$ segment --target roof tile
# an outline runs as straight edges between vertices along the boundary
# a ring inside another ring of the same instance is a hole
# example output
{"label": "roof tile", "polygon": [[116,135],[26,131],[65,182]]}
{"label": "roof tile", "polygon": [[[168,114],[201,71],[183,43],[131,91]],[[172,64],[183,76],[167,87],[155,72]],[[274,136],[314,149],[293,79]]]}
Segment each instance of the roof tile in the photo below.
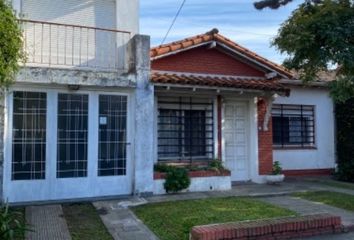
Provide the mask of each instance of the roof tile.
{"label": "roof tile", "polygon": [[246,48],[243,47],[229,39],[219,34],[217,29],[214,29],[204,34],[198,35],[191,37],[178,41],[167,44],[162,45],[152,48],[150,52],[150,57],[152,58],[164,55],[168,53],[174,52],[180,50],[181,50],[203,43],[211,41],[216,41],[229,47],[243,54],[248,57],[253,59],[260,63],[265,65],[270,68],[288,77],[292,78],[293,76],[292,72],[282,66],[268,60],[262,57]]}
{"label": "roof tile", "polygon": [[254,90],[271,91],[275,91],[285,93],[287,96],[291,90],[281,84],[275,79],[271,80],[255,78],[245,77],[237,77],[217,75],[202,75],[185,73],[159,72],[155,71],[151,73],[151,83],[170,84],[187,85],[198,86],[221,87],[228,87],[233,88]]}

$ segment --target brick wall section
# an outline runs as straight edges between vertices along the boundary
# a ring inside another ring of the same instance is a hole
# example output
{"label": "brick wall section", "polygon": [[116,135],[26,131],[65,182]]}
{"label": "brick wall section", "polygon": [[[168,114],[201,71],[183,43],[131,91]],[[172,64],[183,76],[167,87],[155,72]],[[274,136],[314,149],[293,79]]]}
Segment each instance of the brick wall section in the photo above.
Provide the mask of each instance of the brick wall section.
{"label": "brick wall section", "polygon": [[[189,177],[192,178],[208,177],[223,176],[231,176],[231,172],[227,170],[217,171],[212,171],[203,170],[199,171],[192,171],[188,172]],[[167,174],[162,172],[154,172],[154,180],[163,179],[165,179]]]}
{"label": "brick wall section", "polygon": [[284,170],[282,171],[285,176],[292,176],[294,177],[299,176],[329,176],[334,173],[335,169],[305,169],[301,170]]}
{"label": "brick wall section", "polygon": [[268,174],[272,171],[273,157],[273,146],[272,125],[272,120],[270,117],[268,125],[268,131],[264,131],[263,128],[264,119],[266,114],[267,104],[267,102],[263,99],[259,99],[257,106],[258,110],[258,136],[259,158],[259,173],[260,175],[264,175]]}
{"label": "brick wall section", "polygon": [[341,217],[333,216],[326,214],[319,214],[308,216],[283,218],[271,220],[264,220],[244,222],[199,226],[193,227],[190,235],[192,240],[244,240],[248,239],[267,240],[276,240],[307,237],[325,234],[335,233],[339,233],[343,231],[343,228],[341,224]]}
{"label": "brick wall section", "polygon": [[204,74],[220,74],[224,75],[245,76],[251,76],[264,77],[265,73],[230,56],[215,49],[208,49],[204,47],[197,48],[159,59],[152,61],[152,70],[172,71],[179,72],[199,73]]}

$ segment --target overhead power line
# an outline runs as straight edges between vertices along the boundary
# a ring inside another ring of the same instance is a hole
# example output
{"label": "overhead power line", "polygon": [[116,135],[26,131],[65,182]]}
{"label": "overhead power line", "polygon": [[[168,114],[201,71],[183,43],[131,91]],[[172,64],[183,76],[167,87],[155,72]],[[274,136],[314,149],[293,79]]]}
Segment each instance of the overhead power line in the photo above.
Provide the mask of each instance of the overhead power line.
{"label": "overhead power line", "polygon": [[161,45],[164,43],[168,36],[178,17],[182,9],[185,4],[186,0],[183,0],[183,1],[176,14],[168,30],[161,43]]}

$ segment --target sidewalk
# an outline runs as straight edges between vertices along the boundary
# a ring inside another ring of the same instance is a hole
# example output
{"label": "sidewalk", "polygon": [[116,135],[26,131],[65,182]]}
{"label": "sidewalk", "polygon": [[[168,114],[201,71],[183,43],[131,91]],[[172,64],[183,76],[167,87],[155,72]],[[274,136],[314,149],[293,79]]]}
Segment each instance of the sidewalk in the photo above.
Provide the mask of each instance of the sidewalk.
{"label": "sidewalk", "polygon": [[26,233],[26,240],[72,240],[65,220],[63,217],[63,213],[61,205],[47,205],[45,206],[30,206],[26,207],[26,220],[30,227],[34,231]]}
{"label": "sidewalk", "polygon": [[294,197],[288,196],[279,196],[275,197],[263,197],[258,199],[274,205],[289,209],[301,215],[310,215],[324,213],[328,213],[332,215],[341,216],[343,227],[350,228],[354,227],[354,212],[349,211],[320,203],[317,203],[302,199]]}

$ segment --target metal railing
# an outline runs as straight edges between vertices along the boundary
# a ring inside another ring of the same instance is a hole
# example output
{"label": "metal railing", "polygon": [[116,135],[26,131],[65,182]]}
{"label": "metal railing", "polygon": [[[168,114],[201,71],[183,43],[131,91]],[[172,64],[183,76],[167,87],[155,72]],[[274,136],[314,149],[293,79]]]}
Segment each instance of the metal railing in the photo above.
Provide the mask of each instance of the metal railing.
{"label": "metal railing", "polygon": [[23,30],[24,48],[26,55],[26,65],[79,68],[110,70],[123,70],[125,66],[126,43],[130,40],[130,32],[110,29],[55,23],[21,19],[20,22]]}

